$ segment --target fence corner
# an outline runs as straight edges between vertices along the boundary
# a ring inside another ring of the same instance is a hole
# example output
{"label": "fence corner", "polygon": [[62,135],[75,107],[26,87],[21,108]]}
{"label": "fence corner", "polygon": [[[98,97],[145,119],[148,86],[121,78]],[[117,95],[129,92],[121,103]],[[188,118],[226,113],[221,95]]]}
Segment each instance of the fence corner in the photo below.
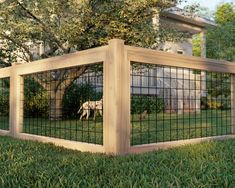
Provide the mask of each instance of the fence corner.
{"label": "fence corner", "polygon": [[109,43],[107,51],[106,60],[104,63],[104,142],[105,152],[108,153],[118,155],[123,155],[129,152],[130,144],[130,63],[127,58],[127,52],[125,48],[124,41],[117,39],[111,39]]}

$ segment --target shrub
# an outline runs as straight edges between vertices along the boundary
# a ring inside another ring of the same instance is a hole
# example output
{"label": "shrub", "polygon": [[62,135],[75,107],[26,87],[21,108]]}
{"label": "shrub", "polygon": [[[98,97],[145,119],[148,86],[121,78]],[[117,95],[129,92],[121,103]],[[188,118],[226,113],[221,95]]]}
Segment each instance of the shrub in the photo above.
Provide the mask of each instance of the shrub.
{"label": "shrub", "polygon": [[150,113],[155,112],[159,113],[163,111],[164,109],[164,103],[163,99],[155,96],[151,96],[137,95],[132,95],[131,100],[131,112],[132,114],[141,113],[145,110],[147,110],[149,114]]}
{"label": "shrub", "polygon": [[79,85],[75,83],[74,82],[71,86],[66,89],[63,99],[63,115],[66,117],[72,118],[76,118],[78,116],[77,112],[80,107],[85,101],[92,100],[99,100],[101,99],[103,94],[100,92],[95,91],[94,87],[90,84],[83,84]]}
{"label": "shrub", "polygon": [[9,97],[10,93],[9,95],[10,80],[9,78],[5,78],[0,80],[0,115],[3,116],[8,116],[9,114]]}
{"label": "shrub", "polygon": [[227,110],[231,108],[231,99],[228,95],[228,97],[224,96],[218,96],[217,98],[213,97],[212,98],[209,94],[207,97],[202,97],[201,100],[201,108],[204,109],[218,109]]}
{"label": "shrub", "polygon": [[48,117],[49,111],[49,107],[48,96],[46,91],[40,91],[36,93],[37,94],[29,98],[24,100],[24,110],[25,114],[31,114],[29,115],[33,117],[37,116],[44,117]]}
{"label": "shrub", "polygon": [[31,114],[29,115],[33,117],[36,116],[48,117],[49,113],[49,101],[47,91],[37,82],[32,79],[34,78],[26,78],[24,81],[25,85],[24,90],[24,113],[27,114]]}
{"label": "shrub", "polygon": [[9,114],[9,90],[5,90],[7,91],[1,93],[0,96],[0,115],[3,116],[8,116]]}
{"label": "shrub", "polygon": [[222,103],[215,100],[210,100],[207,104],[209,109],[220,109],[222,105],[220,104]]}

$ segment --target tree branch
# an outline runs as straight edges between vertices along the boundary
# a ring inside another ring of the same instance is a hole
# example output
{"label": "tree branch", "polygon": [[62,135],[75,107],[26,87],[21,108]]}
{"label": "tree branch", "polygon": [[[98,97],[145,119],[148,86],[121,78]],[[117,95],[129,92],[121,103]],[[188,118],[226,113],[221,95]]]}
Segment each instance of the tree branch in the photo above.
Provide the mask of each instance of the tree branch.
{"label": "tree branch", "polygon": [[[65,71],[63,75],[61,75],[61,78],[57,81],[56,85],[56,89],[60,89],[63,90],[70,86],[73,82],[77,79],[87,70],[87,66],[83,66],[79,68],[79,70],[76,68],[69,70]],[[66,74],[68,74],[68,78],[70,79],[63,78]]]}
{"label": "tree branch", "polygon": [[29,61],[33,61],[33,56],[31,52],[30,51],[27,46],[20,42],[15,39],[14,39],[11,37],[5,34],[1,33],[0,34],[1,37],[6,39],[12,42],[18,46],[19,47],[23,49],[29,56]]}
{"label": "tree branch", "polygon": [[36,16],[25,7],[24,8],[23,4],[18,1],[17,0],[17,4],[32,18],[41,25],[43,30],[44,30],[44,32],[49,34],[49,36],[53,38],[55,43],[56,43],[59,48],[63,50],[64,53],[68,53],[68,51],[65,47],[64,49],[63,45],[55,35],[52,31],[51,33],[51,29],[47,27],[45,23],[43,22]]}
{"label": "tree branch", "polygon": [[49,58],[57,49],[58,51],[58,47],[56,46],[48,45],[50,46],[50,50],[47,51],[40,55],[42,58]]}
{"label": "tree branch", "polygon": [[0,64],[4,65],[4,67],[12,66],[11,65],[11,64],[6,62],[6,61],[1,58],[0,59]]}
{"label": "tree branch", "polygon": [[44,73],[40,73],[41,75],[41,79],[37,74],[33,74],[32,76],[35,81],[39,83],[42,87],[48,91],[49,91],[49,84],[47,84],[44,80],[43,82],[42,77],[46,76],[46,74]]}

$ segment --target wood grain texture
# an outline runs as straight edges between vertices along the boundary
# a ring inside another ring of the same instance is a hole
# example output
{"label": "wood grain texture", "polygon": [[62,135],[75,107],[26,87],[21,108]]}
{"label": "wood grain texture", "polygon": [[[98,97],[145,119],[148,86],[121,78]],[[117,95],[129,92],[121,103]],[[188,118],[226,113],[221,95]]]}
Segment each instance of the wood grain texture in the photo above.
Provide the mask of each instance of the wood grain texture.
{"label": "wood grain texture", "polygon": [[127,57],[126,50],[124,45],[124,41],[116,39],[109,41],[109,46],[107,52],[106,60],[104,64],[104,144],[106,153],[119,154],[121,155],[129,152],[128,151],[130,146],[130,84],[130,62],[127,61]]}
{"label": "wood grain texture", "polygon": [[67,140],[54,138],[42,136],[34,135],[24,133],[20,133],[15,136],[15,137],[21,139],[28,140],[37,141],[45,143],[52,143],[56,145],[57,146],[61,146],[70,149],[77,150],[85,152],[100,153],[104,153],[104,147],[101,145],[91,144],[80,142],[75,141],[71,141]]}
{"label": "wood grain texture", "polygon": [[135,62],[139,62],[144,63],[161,65],[177,67],[182,68],[189,68],[199,70],[228,73],[235,73],[235,63],[223,61],[219,61],[210,59],[208,59],[197,57],[182,55],[174,54],[167,52],[158,51],[154,50],[135,47],[126,46],[128,55],[128,60]]}
{"label": "wood grain texture", "polygon": [[10,114],[9,118],[10,133],[12,136],[16,136],[18,133],[22,132],[23,127],[23,101],[21,97],[22,97],[23,85],[23,77],[17,74],[17,69],[16,67],[21,65],[13,64],[11,68],[10,85]]}
{"label": "wood grain texture", "polygon": [[187,145],[201,143],[203,142],[215,140],[219,140],[234,139],[235,137],[235,135],[227,135],[223,136],[220,136],[208,137],[192,139],[185,140],[173,141],[159,143],[149,144],[133,146],[130,149],[129,153],[141,153],[154,151],[159,150],[163,150],[172,148]]}
{"label": "wood grain texture", "polygon": [[7,67],[5,68],[1,68],[0,71],[0,78],[5,78],[10,77],[11,69],[11,67]]}
{"label": "wood grain texture", "polygon": [[10,131],[4,130],[0,130],[0,136],[9,136],[10,135]]}
{"label": "wood grain texture", "polygon": [[[31,74],[39,72],[54,70],[59,69],[72,67],[103,62],[105,58],[107,46],[102,46],[104,47],[100,47],[92,49],[77,52],[60,56],[54,57],[49,58],[31,62],[32,63],[17,64],[16,70],[15,70],[18,75],[22,75]],[[2,78],[10,76],[10,74],[12,67],[6,67],[8,68],[4,68],[0,69],[0,78]]]}

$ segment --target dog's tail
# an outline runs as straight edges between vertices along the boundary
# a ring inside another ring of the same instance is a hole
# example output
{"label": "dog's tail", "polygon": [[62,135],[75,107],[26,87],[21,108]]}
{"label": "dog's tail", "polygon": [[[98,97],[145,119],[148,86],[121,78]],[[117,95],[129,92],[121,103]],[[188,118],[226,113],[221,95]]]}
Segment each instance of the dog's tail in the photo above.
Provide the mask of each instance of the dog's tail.
{"label": "dog's tail", "polygon": [[77,113],[78,115],[81,111],[83,106],[81,106]]}

